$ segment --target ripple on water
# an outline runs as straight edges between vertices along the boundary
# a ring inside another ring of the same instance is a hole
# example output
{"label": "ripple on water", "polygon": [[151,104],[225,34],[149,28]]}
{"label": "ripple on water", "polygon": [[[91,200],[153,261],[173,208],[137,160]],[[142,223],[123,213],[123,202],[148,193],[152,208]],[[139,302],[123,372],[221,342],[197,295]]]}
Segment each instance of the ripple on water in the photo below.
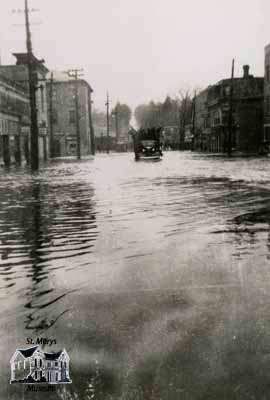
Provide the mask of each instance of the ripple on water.
{"label": "ripple on water", "polygon": [[[142,370],[147,375],[149,368],[157,374],[147,381],[157,384],[162,381],[161,370],[164,366],[168,379],[175,378],[177,361],[173,354],[196,375],[210,368],[199,355],[208,353],[221,336],[217,332],[224,327],[223,314],[229,321],[234,317],[234,298],[240,297],[238,287],[261,285],[269,280],[267,264],[270,252],[270,197],[269,160],[241,159],[228,160],[196,154],[166,152],[164,159],[159,165],[133,163],[133,155],[96,156],[95,161],[60,163],[53,164],[33,176],[22,171],[0,176],[0,277],[1,317],[19,318],[18,326],[23,321],[24,332],[40,334],[53,328],[61,337],[69,326],[69,340],[75,342],[79,355],[77,367],[84,356],[86,365],[94,353],[109,377],[126,376],[124,391],[139,383],[144,387]],[[121,371],[113,374],[114,360]],[[184,374],[180,384],[184,385],[188,378]],[[192,353],[194,364],[187,356]],[[216,363],[210,356],[206,359]]]}

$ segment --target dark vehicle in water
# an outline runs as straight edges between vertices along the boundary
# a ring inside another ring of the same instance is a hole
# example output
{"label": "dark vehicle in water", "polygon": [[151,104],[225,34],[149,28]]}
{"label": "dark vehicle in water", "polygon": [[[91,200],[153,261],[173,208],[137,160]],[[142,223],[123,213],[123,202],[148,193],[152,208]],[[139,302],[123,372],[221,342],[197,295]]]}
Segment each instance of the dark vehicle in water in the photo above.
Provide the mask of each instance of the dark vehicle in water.
{"label": "dark vehicle in water", "polygon": [[162,156],[162,151],[161,134],[162,128],[150,128],[146,129],[141,129],[136,132],[133,128],[132,133],[134,145],[135,160],[160,160]]}

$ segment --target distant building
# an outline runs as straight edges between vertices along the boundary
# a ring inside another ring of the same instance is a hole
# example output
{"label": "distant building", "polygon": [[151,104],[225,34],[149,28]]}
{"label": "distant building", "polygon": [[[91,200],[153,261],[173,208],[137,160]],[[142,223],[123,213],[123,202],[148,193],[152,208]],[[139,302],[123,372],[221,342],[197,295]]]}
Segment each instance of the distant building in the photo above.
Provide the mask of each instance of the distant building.
{"label": "distant building", "polygon": [[112,129],[111,124],[110,125],[109,139],[108,140],[107,133],[107,129],[106,125],[98,124],[94,122],[95,140],[95,146],[97,151],[100,152],[106,152],[108,148],[108,143],[109,145],[109,150],[115,150],[117,141],[115,129]]}
{"label": "distant building", "polygon": [[169,126],[164,126],[162,133],[163,139],[163,145],[165,149],[170,149],[175,150],[179,148],[180,138],[179,130],[179,126],[175,125],[167,125]]}
{"label": "distant building", "polygon": [[[39,146],[39,157],[46,160],[48,155],[48,123],[47,114],[46,91],[46,86],[45,82],[46,76],[49,71],[44,64],[43,61],[38,60],[34,55],[33,58],[33,62],[35,66],[36,74],[36,84],[37,88],[36,93],[36,102],[38,114],[38,118],[39,136],[38,140]],[[17,60],[16,65],[0,65],[0,74],[13,83],[22,86],[29,94],[29,80],[27,60],[27,53],[13,53]],[[25,125],[22,132],[30,138],[30,125]]]}
{"label": "distant building", "polygon": [[131,136],[129,134],[130,125],[129,124],[129,120],[124,118],[121,118],[121,114],[119,115],[118,116],[118,125],[116,135],[116,148],[115,146],[116,151],[122,151],[133,150],[133,140]]}
{"label": "distant building", "polygon": [[[107,116],[105,112],[94,110],[93,115],[93,122],[95,134],[95,138],[96,150],[100,152],[107,152],[107,150],[112,151],[122,152],[130,150],[133,150],[133,141],[132,137],[129,133],[130,129],[130,124],[129,126],[130,119],[126,115],[126,106],[118,103],[115,107],[109,114],[109,138],[107,135]],[[124,107],[124,113],[122,108],[122,107]]]}
{"label": "distant building", "polygon": [[204,151],[207,149],[211,131],[210,128],[208,108],[207,104],[208,92],[208,88],[196,95],[195,106],[195,124],[194,141],[193,145],[195,150]]}
{"label": "distant building", "polygon": [[51,87],[51,83],[47,82],[47,105],[49,113],[49,134],[52,141],[52,157],[69,156],[75,156],[77,152],[76,104],[75,101],[75,85],[78,85],[78,111],[79,117],[80,145],[81,155],[93,154],[94,148],[94,135],[92,122],[91,101],[91,94],[93,91],[90,85],[84,80],[78,79],[77,84],[75,80],[68,79],[64,80],[54,80]]}
{"label": "distant building", "polygon": [[191,150],[193,147],[193,143],[194,137],[193,132],[193,128],[192,124],[187,124],[185,125],[184,138],[184,149],[189,150]]}
{"label": "distant building", "polygon": [[29,98],[27,90],[23,86],[8,79],[4,76],[0,75],[0,156],[1,162],[8,166],[12,163],[17,163],[19,164],[23,161],[28,161],[29,157],[29,138],[28,134],[30,123],[30,113]]}
{"label": "distant building", "polygon": [[43,352],[38,345],[27,349],[17,349],[10,360],[11,374],[10,383],[34,384],[47,383],[52,384],[67,383],[71,383],[69,372],[69,357],[65,349],[59,352],[51,353]]}
{"label": "distant building", "polygon": [[[263,87],[264,79],[260,77],[255,77],[249,74],[249,66],[245,65],[243,77],[239,78],[234,78],[233,85],[233,100],[232,104],[233,124],[233,133],[232,141],[233,149],[242,152],[258,152],[263,140],[263,133],[262,129],[263,121]],[[195,149],[213,152],[226,152],[228,147],[229,116],[230,102],[231,79],[224,79],[214,85],[210,86],[198,95],[196,99],[195,130]]]}

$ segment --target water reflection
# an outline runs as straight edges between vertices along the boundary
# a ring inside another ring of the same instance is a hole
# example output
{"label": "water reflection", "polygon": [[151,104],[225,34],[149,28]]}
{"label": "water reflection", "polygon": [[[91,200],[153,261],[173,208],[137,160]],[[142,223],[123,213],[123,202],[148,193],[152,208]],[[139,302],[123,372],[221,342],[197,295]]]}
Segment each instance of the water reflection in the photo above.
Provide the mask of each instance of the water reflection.
{"label": "water reflection", "polygon": [[43,332],[53,326],[68,310],[62,304],[61,300],[69,293],[74,290],[58,290],[55,284],[56,272],[59,270],[64,272],[69,266],[66,259],[75,259],[76,263],[72,263],[72,268],[80,268],[80,256],[90,254],[97,235],[95,211],[93,200],[94,191],[91,185],[85,185],[72,182],[58,185],[51,182],[35,178],[27,182],[15,191],[8,187],[2,192],[1,200],[4,206],[9,199],[9,206],[1,208],[0,221],[0,245],[1,263],[0,272],[4,284],[2,290],[12,289],[13,293],[23,294],[24,307],[27,312],[25,319],[25,330],[31,330],[35,334]]}
{"label": "water reflection", "polygon": [[260,245],[266,243],[263,254],[268,258],[270,257],[270,248],[269,244],[270,232],[270,190],[265,188],[249,185],[244,182],[240,182],[238,190],[232,190],[228,196],[219,196],[217,201],[226,205],[227,208],[231,209],[231,215],[229,215],[223,228],[214,230],[212,233],[226,236],[227,240],[233,245],[234,251],[233,255],[240,260],[245,258],[249,255],[258,254]]}
{"label": "water reflection", "polygon": [[[268,312],[270,302],[268,284],[270,280],[267,258],[270,250],[269,209],[270,193],[268,173],[256,159],[243,167],[243,161],[227,162],[221,159],[208,159],[202,156],[172,153],[165,156],[162,163],[145,165],[134,163],[132,154],[97,157],[94,163],[76,163],[54,168],[35,178],[12,179],[7,185],[0,181],[0,215],[1,291],[13,301],[12,308],[22,303],[21,315],[14,312],[4,330],[3,338],[17,316],[23,316],[25,331],[39,334],[52,327],[48,334],[52,334],[66,346],[71,356],[73,385],[66,390],[77,393],[77,398],[92,397],[106,399],[173,399],[177,398],[198,399],[236,398],[234,393],[251,393],[252,398],[261,398],[258,388],[266,382],[269,368],[269,323]],[[256,377],[257,371],[261,371],[261,379],[250,381],[250,375]],[[2,365],[9,363],[9,350]],[[244,369],[248,358],[250,366]]]}

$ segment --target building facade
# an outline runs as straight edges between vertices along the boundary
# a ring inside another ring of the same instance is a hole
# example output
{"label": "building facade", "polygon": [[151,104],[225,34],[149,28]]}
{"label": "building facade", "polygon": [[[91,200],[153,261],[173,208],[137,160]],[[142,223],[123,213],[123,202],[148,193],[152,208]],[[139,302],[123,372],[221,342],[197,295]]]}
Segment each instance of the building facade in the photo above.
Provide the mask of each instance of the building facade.
{"label": "building facade", "polygon": [[194,149],[215,152],[226,152],[228,149],[229,125],[229,115],[230,107],[232,107],[232,149],[240,152],[255,153],[259,152],[263,141],[263,107],[264,79],[260,77],[255,77],[249,74],[249,66],[243,66],[244,73],[242,78],[234,78],[233,83],[233,95],[231,100],[231,79],[225,79],[214,85],[210,86],[202,92],[198,94],[195,104],[195,122]]}
{"label": "building facade", "polygon": [[193,141],[193,148],[198,151],[207,151],[208,143],[210,135],[210,131],[209,116],[207,104],[208,92],[209,88],[206,89],[197,94],[195,101],[195,129]]}
{"label": "building facade", "polygon": [[166,125],[168,126],[164,126],[162,133],[163,137],[163,145],[165,149],[169,149],[174,150],[179,149],[180,138],[179,127],[180,126],[174,125]]}
{"label": "building facade", "polygon": [[[93,91],[90,85],[85,80],[79,79],[77,81],[71,80],[58,81],[54,80],[51,82],[47,83],[47,105],[49,116],[49,133],[51,144],[51,157],[74,156],[77,154],[77,146],[80,145],[80,152],[82,156],[94,153],[94,134],[92,121],[91,100],[91,95]],[[79,142],[77,135],[77,120],[76,97],[76,84],[77,86],[78,95],[79,137]]]}
{"label": "building facade", "polygon": [[[46,76],[49,71],[44,64],[42,60],[38,60],[34,55],[32,61],[35,67],[36,87],[36,97],[37,113],[39,133],[38,141],[39,145],[39,158],[47,161],[49,144],[48,135],[48,116],[46,98]],[[15,85],[19,85],[23,87],[26,92],[29,93],[29,77],[27,59],[27,53],[13,53],[17,60],[15,65],[0,65],[0,74],[3,76]],[[23,122],[22,130],[23,134],[29,138],[29,147],[30,145],[30,124]],[[29,114],[30,116],[30,109]]]}
{"label": "building facade", "polygon": [[30,122],[30,110],[28,93],[22,85],[17,84],[14,82],[1,75],[0,76],[0,163],[1,163],[7,166],[14,163],[19,164],[29,161],[29,138],[27,132],[29,130]]}

